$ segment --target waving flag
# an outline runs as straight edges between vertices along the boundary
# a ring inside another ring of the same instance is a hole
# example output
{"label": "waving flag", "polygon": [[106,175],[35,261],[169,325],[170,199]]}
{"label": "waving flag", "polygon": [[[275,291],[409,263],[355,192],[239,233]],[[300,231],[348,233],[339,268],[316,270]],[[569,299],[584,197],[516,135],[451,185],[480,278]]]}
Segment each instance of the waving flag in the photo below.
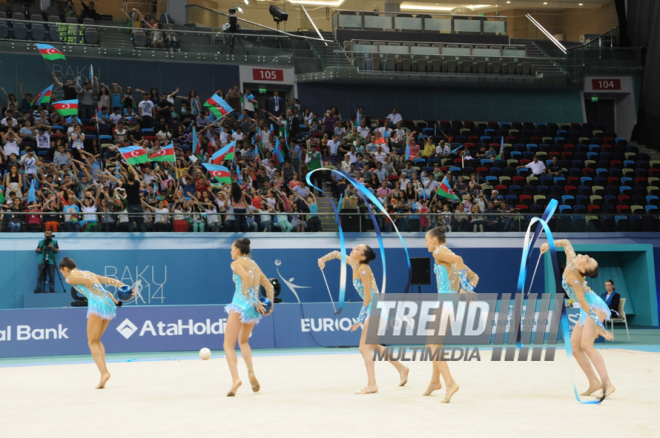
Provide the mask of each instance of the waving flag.
{"label": "waving flag", "polygon": [[72,100],[60,101],[52,104],[53,107],[60,115],[65,116],[76,116],[78,113],[78,99],[74,99]]}
{"label": "waving flag", "polygon": [[463,147],[462,143],[461,145],[451,151],[452,154],[456,153],[457,151]]}
{"label": "waving flag", "polygon": [[119,150],[123,157],[128,163],[130,165],[134,165],[144,163],[149,161],[149,158],[147,154],[146,150],[138,146],[127,146],[129,147],[119,148]]}
{"label": "waving flag", "polygon": [[192,132],[192,153],[199,159],[201,159],[201,155],[200,151],[199,140],[195,129],[193,125]]}
{"label": "waving flag", "polygon": [[205,102],[204,106],[209,108],[209,109],[217,118],[221,118],[227,114],[233,111],[233,109],[226,101],[216,94],[215,94]]}
{"label": "waving flag", "polygon": [[233,141],[226,146],[222,148],[215,152],[212,156],[212,163],[216,165],[228,160],[233,160],[234,158],[235,147],[236,141]]}
{"label": "waving flag", "polygon": [[211,176],[215,178],[222,183],[227,183],[231,184],[231,175],[229,169],[226,167],[222,166],[203,163],[203,165],[208,171]]}
{"label": "waving flag", "polygon": [[[260,134],[260,130],[257,126],[255,135],[252,138],[252,145],[254,145],[255,149],[255,160],[257,163],[260,162],[259,146],[255,140],[258,135],[260,139],[261,138]],[[261,142],[260,140],[259,143]]]}
{"label": "waving flag", "polygon": [[30,185],[30,188],[28,193],[27,200],[28,204],[30,204],[33,202],[37,203],[36,192],[35,183],[35,179],[33,179]]}
{"label": "waving flag", "polygon": [[444,177],[442,182],[436,192],[437,195],[451,200],[453,204],[454,202],[460,202],[460,198],[456,195],[450,186],[446,177]]}
{"label": "waving flag", "polygon": [[280,142],[278,137],[278,139],[276,139],[276,144],[273,153],[273,157],[276,162],[276,165],[280,165],[280,164],[284,163],[284,157],[282,153]]}
{"label": "waving flag", "polygon": [[93,65],[90,64],[89,81],[93,86],[94,81],[93,83],[94,76],[93,73]]}
{"label": "waving flag", "polygon": [[176,160],[174,147],[172,142],[168,145],[156,153],[148,157],[148,161],[153,162],[175,162]]}
{"label": "waving flag", "polygon": [[501,142],[499,154],[496,157],[497,160],[501,160],[502,158],[504,142],[504,136],[501,137]]}
{"label": "waving flag", "polygon": [[49,60],[66,59],[63,53],[56,48],[50,45],[44,44],[35,44],[44,59]]}
{"label": "waving flag", "polygon": [[405,155],[405,160],[408,161],[409,161],[411,154],[410,146],[408,145],[406,146]]}
{"label": "waving flag", "polygon": [[356,124],[358,127],[361,126],[361,115],[359,111],[358,109],[358,111],[356,120]]}
{"label": "waving flag", "polygon": [[45,104],[50,102],[51,98],[52,90],[53,86],[52,84],[36,96],[32,103],[33,106],[37,106],[43,103]]}

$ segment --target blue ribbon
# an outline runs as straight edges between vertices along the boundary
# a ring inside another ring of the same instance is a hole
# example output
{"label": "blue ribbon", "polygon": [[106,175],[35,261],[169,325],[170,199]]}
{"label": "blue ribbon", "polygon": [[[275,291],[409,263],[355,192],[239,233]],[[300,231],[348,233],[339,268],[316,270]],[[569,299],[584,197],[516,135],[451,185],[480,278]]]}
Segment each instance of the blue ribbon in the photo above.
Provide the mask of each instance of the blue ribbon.
{"label": "blue ribbon", "polygon": [[[559,294],[563,294],[561,277],[554,239],[548,225],[548,222],[554,213],[558,205],[558,200],[552,199],[541,218],[535,217],[531,219],[526,233],[525,238],[517,287],[517,293],[524,293],[524,289],[527,272],[527,266],[531,252],[542,230],[545,232],[548,242],[552,263],[556,289]],[[572,354],[572,348],[570,340],[570,335],[568,327],[568,320],[565,306],[562,302],[561,324],[564,338],[565,348],[569,362],[569,370]],[[604,395],[601,399],[594,401],[581,401],[575,382],[572,381],[576,400],[582,404],[599,404],[605,399]],[[539,226],[530,240],[531,229],[533,225],[538,222]]]}
{"label": "blue ribbon", "polygon": [[[306,177],[307,184],[327,196],[327,194],[319,188],[313,185],[311,180],[311,176],[314,172],[321,171],[327,171],[336,173],[340,175],[352,184],[358,191],[359,196],[366,202],[366,198],[370,201],[391,221],[396,232],[403,246],[406,255],[406,259],[408,266],[408,279],[404,293],[408,293],[412,275],[412,268],[409,253],[407,247],[403,238],[391,217],[390,217],[382,203],[365,187],[360,183],[345,173],[332,169],[319,168],[308,173]],[[345,243],[338,212],[331,197],[328,197],[335,212],[335,218],[338,224],[338,228],[340,237],[340,245],[342,245],[342,254],[339,299],[337,309],[337,315],[341,312],[345,298],[346,280],[346,272]],[[369,208],[370,216],[374,225],[378,239],[382,261],[383,269],[382,293],[386,292],[386,261],[384,247],[381,232],[374,214]]]}

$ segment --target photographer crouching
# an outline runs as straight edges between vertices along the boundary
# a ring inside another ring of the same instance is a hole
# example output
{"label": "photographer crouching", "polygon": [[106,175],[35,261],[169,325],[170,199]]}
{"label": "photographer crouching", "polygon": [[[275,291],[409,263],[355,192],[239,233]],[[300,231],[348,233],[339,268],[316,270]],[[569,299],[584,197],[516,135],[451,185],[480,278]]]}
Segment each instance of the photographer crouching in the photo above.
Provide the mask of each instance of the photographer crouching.
{"label": "photographer crouching", "polygon": [[49,284],[49,293],[55,293],[54,286],[55,264],[56,255],[59,251],[58,244],[53,235],[51,230],[47,230],[45,233],[45,238],[39,242],[36,252],[39,253],[39,258],[38,279],[35,291],[35,293],[42,293],[42,289],[45,284],[46,274],[48,274]]}

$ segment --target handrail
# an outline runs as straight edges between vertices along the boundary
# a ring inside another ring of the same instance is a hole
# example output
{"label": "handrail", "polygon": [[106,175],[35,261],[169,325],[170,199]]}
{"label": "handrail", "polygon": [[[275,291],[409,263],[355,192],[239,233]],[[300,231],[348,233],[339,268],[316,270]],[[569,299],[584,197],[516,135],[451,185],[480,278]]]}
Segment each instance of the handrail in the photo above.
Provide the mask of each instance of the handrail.
{"label": "handrail", "polygon": [[591,40],[590,41],[578,46],[572,47],[568,49],[569,51],[586,47],[586,46],[590,45],[595,41],[600,39],[607,34],[611,33],[613,31],[619,27],[620,26],[616,26],[611,29],[601,34],[597,37]]}
{"label": "handrail", "polygon": [[[526,50],[526,46],[521,44],[498,44],[490,43],[486,44],[480,43],[473,43],[449,42],[427,41],[405,41],[397,39],[395,42],[398,43],[405,44],[409,43],[417,45],[422,44],[437,44],[466,45],[475,46],[482,45],[493,46],[512,47],[518,49],[522,48]],[[389,40],[377,40],[365,38],[354,38],[349,41],[354,44],[359,41],[387,42]]]}
{"label": "handrail", "polygon": [[[244,19],[237,16],[237,20],[259,27],[288,36],[294,38],[298,38],[319,41],[325,42],[329,41],[322,38],[318,38],[310,37],[302,35],[297,35],[284,31]],[[225,13],[206,7],[198,5],[186,5],[185,8],[198,8],[212,12],[224,16],[229,17],[229,15]]]}
{"label": "handrail", "polygon": [[404,55],[412,58],[421,57],[426,57],[430,58],[434,57],[465,58],[469,59],[482,58],[509,59],[516,59],[522,62],[531,62],[541,60],[565,60],[562,58],[540,57],[514,56],[494,55],[483,56],[479,55],[464,55],[444,54],[440,53],[436,54],[408,53],[386,53],[372,52],[350,51],[346,51],[334,50],[333,53],[372,55],[385,55],[387,56],[392,55],[397,56]]}
{"label": "handrail", "polygon": [[504,21],[508,18],[505,16],[492,16],[470,15],[460,15],[444,14],[430,13],[425,11],[423,12],[405,12],[401,11],[397,12],[373,11],[352,10],[342,9],[338,9],[333,12],[333,16],[334,15],[341,12],[353,12],[362,14],[364,13],[380,15],[415,15],[420,16],[443,17],[461,18],[462,17],[484,19],[497,19],[494,21]]}
{"label": "handrail", "polygon": [[566,55],[568,53],[566,48],[548,31],[537,21],[529,14],[524,15],[552,42]]}
{"label": "handrail", "polygon": [[[82,26],[88,28],[115,30],[119,32],[126,32],[127,28],[124,26],[107,26],[95,24],[72,23],[60,22],[50,22],[23,20],[16,20],[8,18],[0,18],[0,22],[6,21],[9,22],[17,22],[25,24],[57,25],[66,26]],[[147,32],[173,32],[178,34],[213,35],[223,34],[232,35],[219,31],[212,31],[190,30],[175,28],[168,29],[168,28],[159,29],[153,28],[128,28],[128,30],[135,30]],[[286,36],[280,35],[270,35],[258,33],[249,33],[241,32],[237,35],[243,36],[247,36],[275,38],[286,38]],[[61,44],[68,45],[67,43],[55,41],[51,41],[50,44]],[[36,43],[40,43],[42,41],[33,41]],[[24,41],[22,40],[13,40],[16,41]],[[30,42],[34,40],[26,40]]]}
{"label": "handrail", "polygon": [[[319,36],[323,41],[323,37],[318,28],[311,17],[306,9],[303,4],[300,4],[300,6],[311,23]],[[328,46],[327,42],[325,43],[324,43],[326,47]]]}

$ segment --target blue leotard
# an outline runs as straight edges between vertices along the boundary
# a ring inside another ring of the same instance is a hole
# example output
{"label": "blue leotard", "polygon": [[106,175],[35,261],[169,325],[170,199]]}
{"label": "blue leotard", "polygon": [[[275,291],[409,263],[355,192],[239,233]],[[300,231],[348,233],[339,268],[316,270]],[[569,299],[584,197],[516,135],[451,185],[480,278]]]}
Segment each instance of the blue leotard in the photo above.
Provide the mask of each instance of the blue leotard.
{"label": "blue leotard", "polygon": [[[241,322],[247,324],[252,323],[256,323],[260,320],[262,316],[256,309],[255,305],[258,299],[257,289],[251,286],[246,289],[247,293],[247,297],[243,289],[241,277],[237,274],[233,274],[232,278],[236,286],[235,292],[231,303],[225,306],[225,310],[228,314],[232,311],[239,314]],[[248,273],[249,275],[252,270],[252,267]]]}
{"label": "blue leotard", "polygon": [[[371,306],[373,302],[373,294],[379,293],[375,280],[372,273],[371,289],[372,299],[369,306],[367,307],[363,304],[360,312],[358,318],[357,322],[362,323],[369,315],[371,310]],[[364,300],[365,296],[363,285],[359,277],[357,277],[353,280],[353,284],[361,299]]]}
{"label": "blue leotard", "polygon": [[[76,290],[87,298],[88,302],[88,307],[87,318],[90,314],[95,315],[105,320],[112,320],[116,315],[116,305],[102,284],[94,282],[91,290],[87,287],[81,284],[76,284],[72,285]],[[75,271],[80,273],[84,277],[96,281],[100,279],[90,272],[84,271]],[[105,280],[114,282],[116,281],[107,279]],[[66,282],[70,282],[68,278]],[[122,284],[120,282],[115,283]]]}
{"label": "blue leotard", "polygon": [[437,281],[438,293],[455,293],[452,289],[450,280],[449,279],[449,275],[445,266],[439,264],[435,261],[434,271]]}
{"label": "blue leotard", "polygon": [[[561,240],[554,243],[558,246],[563,246],[567,258],[567,262],[565,270],[562,276],[562,286],[570,299],[576,302],[578,301],[577,294],[573,288],[574,285],[576,286],[580,284],[579,280],[574,279],[571,285],[566,277],[572,273],[576,276],[582,277],[582,275],[577,268],[573,265],[576,255],[572,246],[568,240]],[[606,315],[605,320],[609,320],[611,315],[610,309],[604,301],[594,292],[590,288],[584,278],[581,285],[586,300],[591,309],[603,311]],[[579,322],[580,326],[583,326],[588,315],[601,329],[605,330],[605,327],[594,312],[587,314],[586,310],[581,308]]]}

